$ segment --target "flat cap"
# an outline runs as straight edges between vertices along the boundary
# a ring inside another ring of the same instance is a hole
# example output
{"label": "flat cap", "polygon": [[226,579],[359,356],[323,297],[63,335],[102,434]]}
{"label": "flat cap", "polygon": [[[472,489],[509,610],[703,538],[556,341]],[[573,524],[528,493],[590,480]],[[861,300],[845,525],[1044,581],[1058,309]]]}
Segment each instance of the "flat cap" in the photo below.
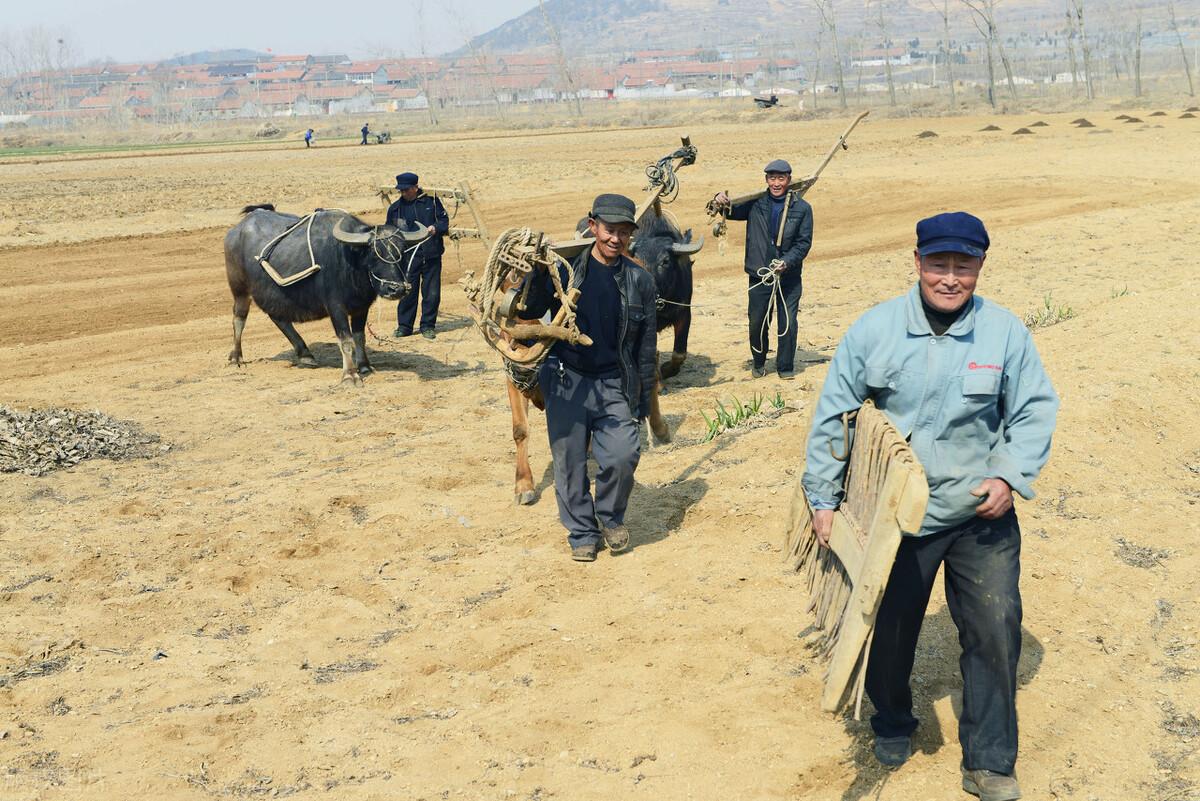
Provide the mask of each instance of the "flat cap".
{"label": "flat cap", "polygon": [[790,165],[786,160],[780,159],[776,159],[768,163],[764,169],[764,173],[780,173],[789,174],[793,171]]}
{"label": "flat cap", "polygon": [[918,255],[925,256],[935,253],[956,252],[975,257],[983,257],[991,243],[983,222],[978,218],[968,213],[959,211],[938,214],[919,221],[916,226]]}
{"label": "flat cap", "polygon": [[619,194],[602,194],[597,196],[593,202],[589,216],[594,219],[598,219],[611,224],[628,223],[636,225],[635,215],[636,209],[635,203],[629,198]]}
{"label": "flat cap", "polygon": [[418,186],[419,182],[418,175],[411,172],[405,172],[396,176],[396,188],[401,190]]}

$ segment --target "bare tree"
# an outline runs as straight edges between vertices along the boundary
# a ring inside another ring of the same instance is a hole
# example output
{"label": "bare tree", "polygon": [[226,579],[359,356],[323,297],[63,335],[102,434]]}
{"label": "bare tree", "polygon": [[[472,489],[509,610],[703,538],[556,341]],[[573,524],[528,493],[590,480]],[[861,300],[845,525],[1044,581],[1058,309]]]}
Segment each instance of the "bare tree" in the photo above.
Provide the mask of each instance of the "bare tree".
{"label": "bare tree", "polygon": [[562,45],[557,26],[553,23],[547,11],[543,0],[538,0],[539,6],[547,32],[555,49],[560,75],[566,89],[573,97],[576,116],[581,118],[583,114],[580,97],[567,62],[565,52]]}
{"label": "bare tree", "polygon": [[1069,0],[1066,11],[1067,33],[1067,46],[1071,76],[1072,97],[1077,94],[1078,80],[1079,71],[1074,44],[1077,33],[1070,5],[1070,0]]}
{"label": "bare tree", "polygon": [[[820,22],[816,28],[812,74],[810,80],[810,89],[812,97],[813,111],[817,111],[819,103],[817,90],[820,79],[821,71],[822,51],[824,28],[823,22]],[[797,52],[798,54],[803,52],[802,48],[797,44]]]}
{"label": "bare tree", "polygon": [[1169,23],[1169,27],[1176,35],[1179,48],[1188,82],[1188,95],[1194,97],[1195,93],[1191,69],[1188,60],[1185,47],[1177,20],[1174,0],[1168,0],[1167,4]]}
{"label": "bare tree", "polygon": [[418,78],[422,92],[426,99],[428,117],[431,125],[436,126],[439,122],[435,109],[435,98],[431,90],[431,84],[428,72],[428,60],[426,52],[426,43],[424,17],[424,0],[417,0],[417,14],[418,36],[420,47],[420,58]]}
{"label": "bare tree", "polygon": [[821,16],[824,27],[830,31],[833,45],[835,72],[837,80],[840,106],[843,110],[847,108],[847,103],[840,45],[837,30],[834,0],[811,0]]}
{"label": "bare tree", "polygon": [[959,0],[973,12],[973,21],[979,31],[985,38],[987,47],[989,82],[989,100],[995,108],[995,87],[993,49],[998,54],[1005,72],[1007,81],[1011,95],[1014,100],[1018,99],[1018,94],[1010,63],[1004,50],[995,21],[995,8],[1000,0]]}
{"label": "bare tree", "polygon": [[940,6],[933,0],[929,0],[931,6],[943,21],[943,39],[940,47],[946,67],[950,94],[950,105],[952,109],[957,108],[956,91],[950,49],[951,38],[949,21],[950,17],[949,8],[949,0],[942,0]]}
{"label": "bare tree", "polygon": [[1085,27],[1085,0],[1069,0],[1068,14],[1072,25],[1078,32],[1083,58],[1084,77],[1087,100],[1093,100],[1095,95],[1091,63],[1091,47]]}
{"label": "bare tree", "polygon": [[892,107],[897,105],[897,100],[890,57],[891,41],[889,35],[886,11],[887,0],[868,0],[868,6],[873,1],[876,9],[875,23],[879,30],[884,52],[883,56],[885,72],[889,95],[889,103]]}
{"label": "bare tree", "polygon": [[1134,50],[1133,69],[1135,93],[1136,98],[1142,96],[1141,66],[1142,48],[1142,39],[1143,11],[1139,3],[1136,9],[1135,16]]}

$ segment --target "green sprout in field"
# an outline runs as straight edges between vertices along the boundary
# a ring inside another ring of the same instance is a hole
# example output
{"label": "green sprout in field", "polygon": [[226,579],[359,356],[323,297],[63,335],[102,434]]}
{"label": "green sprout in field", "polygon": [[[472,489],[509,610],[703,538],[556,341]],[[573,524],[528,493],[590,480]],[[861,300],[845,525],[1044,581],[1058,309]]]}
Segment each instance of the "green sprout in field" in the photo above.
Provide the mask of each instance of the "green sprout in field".
{"label": "green sprout in field", "polygon": [[1075,317],[1075,311],[1067,304],[1054,305],[1051,293],[1044,295],[1043,307],[1029,312],[1024,316],[1023,321],[1030,330],[1042,327],[1048,327]]}
{"label": "green sprout in field", "polygon": [[723,432],[741,425],[752,417],[761,413],[764,403],[769,403],[773,409],[782,409],[785,403],[779,391],[772,397],[765,397],[755,392],[748,403],[744,403],[735,396],[731,400],[732,408],[728,407],[718,399],[713,418],[709,417],[707,413],[700,411],[707,427],[703,442],[709,442]]}

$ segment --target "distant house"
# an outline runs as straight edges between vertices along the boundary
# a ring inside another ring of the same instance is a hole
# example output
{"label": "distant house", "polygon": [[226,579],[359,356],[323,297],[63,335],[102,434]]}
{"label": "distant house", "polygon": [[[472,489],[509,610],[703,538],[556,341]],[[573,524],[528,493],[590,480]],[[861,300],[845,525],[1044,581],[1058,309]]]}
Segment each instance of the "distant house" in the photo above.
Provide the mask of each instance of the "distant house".
{"label": "distant house", "polygon": [[369,88],[361,85],[351,84],[330,86],[309,86],[304,88],[303,95],[295,102],[294,110],[297,115],[335,114],[342,113],[355,113],[374,110],[374,96]]}
{"label": "distant house", "polygon": [[862,51],[857,58],[851,58],[851,67],[857,67],[882,66],[886,63],[896,66],[907,66],[912,63],[911,52],[904,48],[876,48]]}

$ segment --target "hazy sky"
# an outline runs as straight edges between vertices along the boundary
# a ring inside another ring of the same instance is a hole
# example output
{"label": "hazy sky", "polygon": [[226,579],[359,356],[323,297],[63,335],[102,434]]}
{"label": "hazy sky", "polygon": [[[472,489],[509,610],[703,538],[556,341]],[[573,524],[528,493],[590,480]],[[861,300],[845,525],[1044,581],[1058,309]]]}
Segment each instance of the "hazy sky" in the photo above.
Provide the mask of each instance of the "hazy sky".
{"label": "hazy sky", "polygon": [[16,0],[5,3],[0,32],[13,37],[38,26],[52,32],[65,30],[81,61],[108,58],[121,62],[152,61],[199,50],[229,48],[271,49],[276,54],[341,52],[356,58],[389,51],[411,55],[420,54],[423,34],[426,51],[431,54],[458,48],[471,36],[477,35],[536,6],[538,0],[422,0],[343,2],[308,0],[103,0]]}

